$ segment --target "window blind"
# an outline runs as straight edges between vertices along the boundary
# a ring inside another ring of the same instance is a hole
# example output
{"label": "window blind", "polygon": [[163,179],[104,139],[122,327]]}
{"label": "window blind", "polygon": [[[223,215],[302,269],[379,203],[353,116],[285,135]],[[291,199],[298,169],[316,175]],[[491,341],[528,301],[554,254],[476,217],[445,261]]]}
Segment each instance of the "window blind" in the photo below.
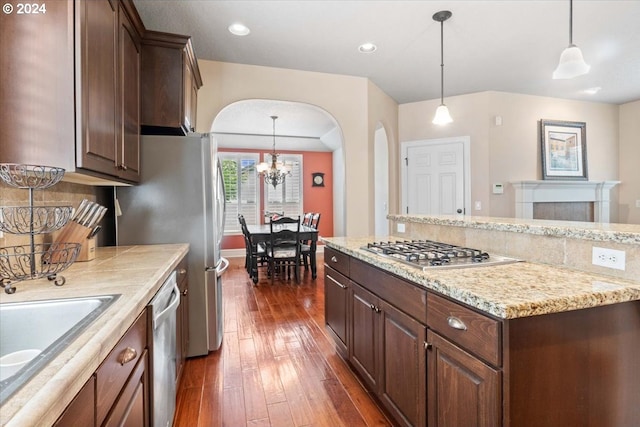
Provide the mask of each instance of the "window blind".
{"label": "window blind", "polygon": [[225,233],[241,233],[240,225],[238,219],[238,214],[242,214],[245,218],[247,224],[259,224],[259,194],[258,187],[259,183],[257,173],[255,167],[258,162],[259,157],[257,153],[238,153],[220,152],[219,154],[222,165],[224,185],[226,196],[226,208]]}

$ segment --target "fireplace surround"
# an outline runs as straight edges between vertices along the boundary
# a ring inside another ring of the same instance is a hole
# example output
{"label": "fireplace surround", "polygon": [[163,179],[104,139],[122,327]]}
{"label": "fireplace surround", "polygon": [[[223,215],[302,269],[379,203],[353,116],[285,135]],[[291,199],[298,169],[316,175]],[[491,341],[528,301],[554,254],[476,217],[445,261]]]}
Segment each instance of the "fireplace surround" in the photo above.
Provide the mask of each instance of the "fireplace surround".
{"label": "fireplace surround", "polygon": [[515,218],[533,219],[534,203],[540,203],[593,202],[593,216],[594,222],[610,223],[610,191],[621,181],[568,181],[546,180],[531,180],[511,182],[515,190]]}

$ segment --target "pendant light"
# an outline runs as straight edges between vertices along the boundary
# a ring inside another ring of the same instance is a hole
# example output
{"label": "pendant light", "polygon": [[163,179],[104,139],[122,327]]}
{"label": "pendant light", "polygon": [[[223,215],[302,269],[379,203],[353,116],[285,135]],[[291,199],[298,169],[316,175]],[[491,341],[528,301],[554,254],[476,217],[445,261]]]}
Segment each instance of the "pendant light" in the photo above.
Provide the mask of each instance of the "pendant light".
{"label": "pendant light", "polygon": [[257,172],[264,176],[264,182],[268,185],[272,185],[275,189],[277,185],[283,183],[287,175],[290,175],[291,171],[291,167],[282,162],[278,162],[277,160],[279,156],[275,149],[276,138],[275,137],[275,123],[279,116],[271,116],[273,123],[273,149],[271,154],[271,163],[263,162],[259,163],[256,167]]}
{"label": "pendant light", "polygon": [[585,63],[581,50],[577,46],[573,44],[572,35],[572,30],[573,0],[570,0],[569,40],[569,46],[562,52],[558,66],[553,73],[553,79],[570,79],[588,73],[590,69],[589,65]]}
{"label": "pendant light", "polygon": [[452,16],[452,12],[448,11],[439,11],[432,16],[433,19],[441,24],[441,104],[437,109],[432,123],[438,125],[444,125],[452,122],[453,120],[450,115],[448,108],[444,103],[444,75],[443,44],[443,23]]}

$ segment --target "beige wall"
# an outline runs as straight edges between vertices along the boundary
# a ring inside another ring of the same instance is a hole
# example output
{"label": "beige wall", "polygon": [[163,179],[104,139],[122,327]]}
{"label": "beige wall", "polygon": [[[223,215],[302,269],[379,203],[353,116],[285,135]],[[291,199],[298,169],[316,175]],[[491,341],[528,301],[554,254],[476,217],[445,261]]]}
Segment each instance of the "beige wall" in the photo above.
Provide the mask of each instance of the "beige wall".
{"label": "beige wall", "polygon": [[[482,201],[482,211],[472,211],[473,215],[512,217],[516,214],[513,188],[508,183],[512,181],[542,179],[538,120],[544,119],[587,122],[587,154],[589,178],[593,180],[625,180],[619,173],[619,107],[614,105],[499,92],[484,92],[445,98],[454,120],[452,124],[442,127],[431,124],[431,118],[440,100],[433,100],[399,105],[399,141],[405,141],[460,136],[471,136],[471,201]],[[618,222],[617,190],[613,191],[612,222]],[[506,190],[503,195],[492,195],[492,183],[501,182]],[[495,126],[495,116],[502,116],[502,126]]]}
{"label": "beige wall", "polygon": [[440,99],[399,105],[399,129],[398,133],[400,143],[410,141],[429,139],[436,139],[460,136],[470,136],[471,175],[473,181],[471,187],[471,201],[481,201],[483,210],[472,212],[478,215],[488,215],[489,201],[490,172],[489,145],[489,124],[486,112],[489,108],[489,92],[483,92],[463,96],[447,97],[445,101],[455,122],[445,126],[431,124],[437,107],[440,103]]}
{"label": "beige wall", "polygon": [[636,207],[636,201],[640,199],[640,100],[629,103],[620,106],[620,179],[621,181],[619,193],[619,218],[620,222],[635,224],[640,224],[640,207]]}
{"label": "beige wall", "polygon": [[[373,191],[369,177],[372,172],[371,163],[375,122],[380,121],[389,126],[387,131],[391,141],[396,140],[397,131],[394,125],[397,119],[397,113],[388,97],[371,86],[366,78],[256,66],[198,60],[204,84],[198,94],[197,131],[208,132],[216,115],[226,106],[234,102],[247,99],[267,99],[308,103],[322,108],[334,117],[341,128],[346,165],[345,171],[346,213],[346,235],[357,236],[372,234],[373,229]],[[370,98],[378,105],[373,113]]]}

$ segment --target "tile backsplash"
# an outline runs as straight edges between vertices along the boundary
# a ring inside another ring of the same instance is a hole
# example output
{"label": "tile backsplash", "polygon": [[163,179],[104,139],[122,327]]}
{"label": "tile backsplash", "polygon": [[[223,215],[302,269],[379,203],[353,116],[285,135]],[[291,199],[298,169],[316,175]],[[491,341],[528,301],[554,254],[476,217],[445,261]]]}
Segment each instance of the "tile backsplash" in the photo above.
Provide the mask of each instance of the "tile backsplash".
{"label": "tile backsplash", "polygon": [[[88,199],[92,201],[96,201],[96,188],[91,186],[84,185],[65,182],[60,182],[54,186],[44,190],[34,190],[34,205],[47,206],[72,206],[77,208],[82,199]],[[0,181],[0,206],[28,206],[29,202],[29,190],[16,188],[8,185]],[[6,233],[0,239],[0,247],[23,245],[30,243],[28,235],[14,235]],[[36,243],[43,242],[45,236],[36,236]]]}

